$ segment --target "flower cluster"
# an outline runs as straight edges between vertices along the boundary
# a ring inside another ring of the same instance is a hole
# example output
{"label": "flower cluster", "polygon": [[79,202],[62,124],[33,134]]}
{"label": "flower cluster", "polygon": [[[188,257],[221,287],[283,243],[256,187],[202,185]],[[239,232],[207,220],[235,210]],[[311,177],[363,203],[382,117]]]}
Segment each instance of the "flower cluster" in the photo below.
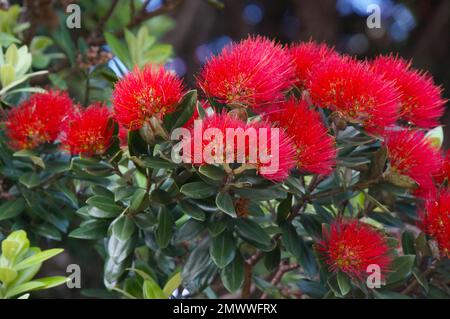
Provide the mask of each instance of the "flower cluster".
{"label": "flower cluster", "polygon": [[413,69],[410,62],[391,56],[379,56],[370,64],[375,73],[382,75],[383,78],[391,82],[394,87],[396,87],[400,95],[400,101],[401,109],[400,111],[401,119],[410,124],[424,128],[431,128],[439,125],[439,118],[443,115],[445,100],[441,98],[441,89],[434,84],[432,78],[427,74]]}
{"label": "flower cluster", "polygon": [[422,215],[422,227],[427,234],[437,241],[441,255],[450,258],[450,190],[446,190],[441,192],[434,198],[427,201],[425,207],[425,211]]}
{"label": "flower cluster", "polygon": [[6,124],[6,133],[13,148],[18,149],[33,149],[45,143],[52,143],[58,138],[65,121],[73,106],[73,102],[69,97],[67,93],[56,91],[50,91],[45,93],[36,93],[9,112]]}
{"label": "flower cluster", "polygon": [[418,131],[398,130],[388,132],[384,142],[387,148],[389,164],[389,173],[408,177],[417,184],[417,188],[416,195],[421,196],[426,196],[434,192],[435,188],[433,178],[440,170],[442,166],[442,159],[439,152],[424,135],[423,132]]}
{"label": "flower cluster", "polygon": [[383,128],[391,126],[397,121],[399,108],[398,99],[398,92],[389,82],[371,72],[366,64],[349,57],[334,57],[325,61],[313,69],[309,83],[309,92],[314,103],[321,107],[329,109],[338,113],[348,122],[362,124],[367,130],[381,133]]}
{"label": "flower cluster", "polygon": [[375,229],[368,225],[354,220],[349,221],[343,220],[333,222],[330,226],[330,229],[323,234],[323,239],[317,245],[317,249],[325,264],[328,265],[330,271],[335,272],[341,271],[353,278],[358,279],[364,279],[368,274],[368,266],[374,264],[379,266],[382,274],[386,274],[389,269],[391,262],[390,250],[385,237]]}
{"label": "flower cluster", "polygon": [[328,134],[328,130],[323,123],[319,113],[309,108],[306,101],[298,101],[294,99],[290,99],[273,111],[267,113],[267,118],[272,122],[285,129],[287,134],[291,137],[296,151],[296,166],[300,171],[326,175],[331,172],[335,163],[336,155],[336,150],[333,138]]}
{"label": "flower cluster", "polygon": [[100,103],[96,103],[84,109],[78,106],[71,115],[67,125],[63,139],[63,145],[73,154],[77,154],[85,156],[101,155],[105,153],[112,142],[112,138],[114,130],[110,112],[106,106]]}
{"label": "flower cluster", "polygon": [[229,45],[217,56],[212,58],[206,63],[199,76],[199,85],[203,90],[207,97],[216,99],[219,103],[237,106],[248,107],[256,110],[260,110],[273,103],[284,99],[284,93],[291,87],[294,76],[294,70],[292,61],[289,55],[282,46],[270,40],[260,37],[255,37],[244,40],[239,43]]}
{"label": "flower cluster", "polygon": [[[277,181],[283,180],[289,176],[290,171],[296,163],[294,157],[295,151],[291,140],[283,130],[276,128],[265,122],[255,122],[247,123],[227,113],[210,115],[201,121],[201,129],[200,134],[196,133],[195,123],[190,129],[191,140],[188,142],[192,150],[190,155],[192,163],[199,165],[216,163],[241,164],[241,170],[249,168],[256,169],[260,175],[270,180]],[[195,139],[199,135],[203,137],[200,145]],[[272,167],[273,159],[278,162]],[[270,158],[265,161],[265,157]]]}
{"label": "flower cluster", "polygon": [[339,56],[336,52],[325,44],[317,44],[312,41],[308,42],[292,45],[289,50],[293,60],[295,69],[295,81],[294,83],[297,88],[301,90],[305,90],[309,87],[309,83],[311,83],[311,71],[317,66],[324,62],[328,59]]}
{"label": "flower cluster", "polygon": [[135,130],[140,128],[153,117],[161,120],[165,115],[174,111],[176,106],[183,94],[183,85],[181,80],[173,73],[166,70],[162,67],[154,66],[146,66],[142,70],[137,68],[128,74],[116,84],[113,94],[114,116],[117,122],[126,129]]}

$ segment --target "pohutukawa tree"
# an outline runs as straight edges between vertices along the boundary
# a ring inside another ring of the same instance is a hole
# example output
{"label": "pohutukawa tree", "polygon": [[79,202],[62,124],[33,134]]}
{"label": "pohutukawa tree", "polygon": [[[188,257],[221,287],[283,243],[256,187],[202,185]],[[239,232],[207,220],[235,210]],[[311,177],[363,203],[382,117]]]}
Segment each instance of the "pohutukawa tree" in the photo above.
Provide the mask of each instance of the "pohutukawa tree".
{"label": "pohutukawa tree", "polygon": [[[127,298],[155,298],[206,296],[212,298],[230,296],[246,298],[380,298],[448,296],[450,236],[450,158],[443,154],[439,122],[446,102],[441,96],[441,90],[427,73],[414,69],[409,62],[391,54],[364,61],[337,53],[333,48],[312,41],[285,46],[261,36],[251,37],[229,45],[206,62],[196,76],[197,86],[189,89],[178,76],[161,65],[123,55],[113,34],[106,34],[107,42],[129,70],[119,77],[107,72],[103,98],[86,97],[84,101],[58,88],[32,94],[11,106],[4,121],[4,141],[0,156],[9,192],[0,209],[1,229],[24,228],[35,236],[62,240],[61,233],[77,239],[80,246],[95,246],[104,265],[104,285],[111,293]],[[135,36],[129,31],[127,41]]]}

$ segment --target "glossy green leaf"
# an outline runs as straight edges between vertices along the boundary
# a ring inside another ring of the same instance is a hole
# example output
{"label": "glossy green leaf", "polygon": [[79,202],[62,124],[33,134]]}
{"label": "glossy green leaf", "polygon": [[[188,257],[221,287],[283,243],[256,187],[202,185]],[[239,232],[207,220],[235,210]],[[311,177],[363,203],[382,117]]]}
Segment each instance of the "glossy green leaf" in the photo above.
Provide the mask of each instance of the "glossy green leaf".
{"label": "glossy green leaf", "polygon": [[272,250],[274,246],[272,242],[270,237],[262,227],[255,222],[248,219],[237,219],[236,222],[237,231],[241,238],[245,240],[263,251],[268,251]]}
{"label": "glossy green leaf", "polygon": [[163,207],[159,210],[158,217],[158,224],[157,228],[155,232],[155,239],[157,243],[160,248],[166,248],[169,244],[172,236],[174,223],[174,219],[171,212],[167,208]]}
{"label": "glossy green leaf", "polygon": [[14,200],[10,200],[0,206],[0,221],[17,217],[25,208],[25,202],[23,198],[18,198]]}
{"label": "glossy green leaf", "polygon": [[216,197],[216,204],[219,209],[225,213],[233,217],[236,217],[236,213],[233,201],[231,197],[228,193],[220,192],[219,192]]}
{"label": "glossy green leaf", "polygon": [[195,199],[201,199],[210,197],[217,193],[217,189],[212,186],[207,184],[203,182],[191,182],[193,183],[188,183],[183,185],[180,189],[180,192],[187,196],[188,197]]}
{"label": "glossy green leaf", "polygon": [[227,231],[225,231],[212,239],[212,243],[210,247],[210,253],[211,257],[214,262],[219,268],[223,268],[229,264],[234,259],[236,252],[236,244],[235,239],[231,233]]}
{"label": "glossy green leaf", "polygon": [[242,285],[244,281],[244,261],[239,252],[232,262],[223,269],[221,273],[221,279],[224,286],[229,292],[234,292],[238,290]]}

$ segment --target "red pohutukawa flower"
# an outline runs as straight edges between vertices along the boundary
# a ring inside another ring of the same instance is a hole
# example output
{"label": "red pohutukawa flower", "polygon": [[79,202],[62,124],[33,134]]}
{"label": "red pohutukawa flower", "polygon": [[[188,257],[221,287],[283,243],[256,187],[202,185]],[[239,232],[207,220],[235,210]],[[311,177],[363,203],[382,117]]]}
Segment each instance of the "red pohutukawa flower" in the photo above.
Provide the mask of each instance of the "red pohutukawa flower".
{"label": "red pohutukawa flower", "polygon": [[428,195],[435,190],[433,178],[439,171],[442,166],[442,157],[438,149],[434,147],[421,131],[401,130],[392,130],[387,133],[384,143],[387,147],[389,164],[389,169],[391,173],[407,176],[418,184],[418,189],[416,195],[421,197]]}
{"label": "red pohutukawa flower", "polygon": [[379,266],[382,274],[385,275],[391,264],[392,259],[390,255],[390,249],[384,236],[372,227],[356,220],[350,221],[341,221],[332,222],[329,231],[324,231],[323,238],[316,246],[319,253],[324,262],[328,265],[330,271],[335,272],[343,272],[355,279],[365,279],[368,274],[368,266],[373,264]]}
{"label": "red pohutukawa flower", "polygon": [[397,57],[391,56],[381,56],[372,61],[372,67],[375,72],[382,75],[386,79],[392,81],[392,85],[396,87],[400,93],[401,113],[401,118],[405,121],[419,127],[430,128],[440,125],[438,119],[443,115],[445,101],[441,96],[441,88],[435,85],[431,76],[424,72],[418,71],[411,68],[411,63]]}
{"label": "red pohutukawa flower", "polygon": [[422,228],[428,235],[435,239],[438,244],[441,255],[450,258],[450,191],[446,190],[438,194],[436,198],[428,200],[425,205],[425,211],[422,215]]}
{"label": "red pohutukawa flower", "polygon": [[303,171],[327,175],[332,171],[336,158],[336,151],[334,139],[328,133],[328,131],[321,119],[320,114],[315,111],[310,109],[306,101],[297,101],[294,99],[290,99],[275,110],[267,114],[267,118],[272,122],[285,129],[287,134],[291,137],[296,151],[296,156],[297,168]]}
{"label": "red pohutukawa flower", "polygon": [[[282,129],[271,127],[267,122],[261,122],[247,123],[226,113],[210,115],[201,121],[201,128],[195,126],[198,122],[190,129],[191,135],[190,145],[192,150],[191,155],[192,161],[195,165],[199,165],[216,163],[220,164],[224,163],[229,164],[235,163],[242,164],[239,171],[243,171],[242,168],[251,169],[256,169],[259,174],[268,180],[279,181],[286,179],[289,175],[290,170],[295,166],[295,151],[290,139]],[[201,142],[197,142],[199,137],[203,137]]]}
{"label": "red pohutukawa flower", "polygon": [[139,128],[152,117],[162,119],[165,115],[174,111],[179,101],[183,94],[183,85],[181,80],[173,73],[158,66],[147,66],[142,69],[135,68],[134,71],[129,73],[116,84],[113,94],[114,116],[117,122],[128,129],[135,130]]}
{"label": "red pohutukawa flower", "polygon": [[199,85],[208,97],[214,98],[219,102],[224,104],[239,105],[252,108],[259,108],[273,102],[282,100],[284,91],[288,90],[291,86],[294,78],[294,70],[292,60],[282,46],[271,40],[259,36],[249,38],[238,43],[234,43],[224,48],[220,54],[207,61],[199,76]]}
{"label": "red pohutukawa flower", "polygon": [[122,126],[120,126],[119,129],[118,135],[119,141],[121,146],[127,146],[128,142],[128,136],[129,130]]}
{"label": "red pohutukawa flower", "polygon": [[80,107],[73,113],[65,130],[63,138],[63,145],[73,154],[77,154],[85,156],[101,155],[105,153],[111,144],[114,128],[111,121],[112,117],[108,108],[100,103],[96,103],[84,109]]}
{"label": "red pohutukawa flower", "polygon": [[12,109],[9,113],[6,123],[6,133],[10,141],[11,146],[17,149],[33,149],[45,143],[50,143],[55,141],[61,131],[61,127],[65,119],[73,106],[73,103],[66,92],[52,91],[44,93],[36,93],[17,107]]}
{"label": "red pohutukawa flower", "polygon": [[329,47],[325,44],[318,44],[312,41],[308,41],[310,42],[305,42],[291,46],[290,51],[294,62],[295,70],[295,85],[301,90],[306,89],[310,80],[310,74],[312,69],[317,66],[321,64],[325,60],[338,55],[333,49]]}
{"label": "red pohutukawa flower", "polygon": [[313,102],[321,107],[330,109],[339,113],[348,121],[354,123],[361,123],[368,129],[377,133],[382,131],[386,127],[393,125],[398,118],[399,105],[398,102],[398,93],[391,83],[383,79],[382,77],[371,72],[366,63],[347,57],[337,57],[336,56],[322,62],[320,65],[313,69],[309,86],[311,95]]}

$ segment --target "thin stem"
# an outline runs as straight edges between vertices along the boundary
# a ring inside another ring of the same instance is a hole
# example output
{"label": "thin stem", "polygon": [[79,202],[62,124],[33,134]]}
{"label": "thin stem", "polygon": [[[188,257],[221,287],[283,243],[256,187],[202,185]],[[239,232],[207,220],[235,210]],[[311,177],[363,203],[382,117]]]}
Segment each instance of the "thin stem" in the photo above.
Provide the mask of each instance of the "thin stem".
{"label": "thin stem", "polygon": [[[285,273],[298,268],[300,267],[298,263],[291,264],[287,264],[287,265],[283,262],[281,262],[276,273],[273,278],[272,277],[271,284],[272,286],[276,286],[282,279]],[[261,297],[261,299],[267,299],[268,295],[267,293],[263,293]]]}

